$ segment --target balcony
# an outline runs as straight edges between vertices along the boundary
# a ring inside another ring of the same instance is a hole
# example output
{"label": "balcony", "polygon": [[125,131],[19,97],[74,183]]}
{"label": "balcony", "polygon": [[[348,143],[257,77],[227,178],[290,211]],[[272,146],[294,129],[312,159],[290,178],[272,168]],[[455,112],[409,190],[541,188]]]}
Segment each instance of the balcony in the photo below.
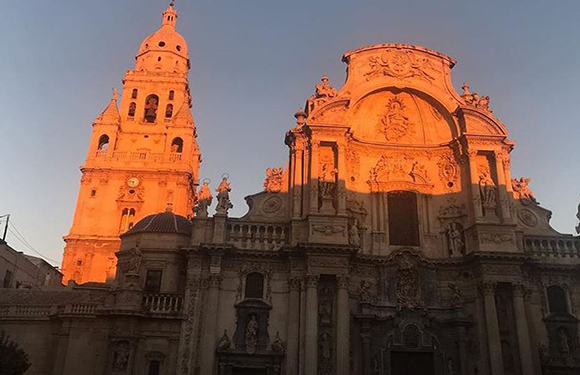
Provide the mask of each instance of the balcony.
{"label": "balcony", "polygon": [[151,313],[162,314],[176,314],[182,312],[183,302],[183,298],[181,295],[169,294],[146,294],[143,298],[142,306],[144,311]]}
{"label": "balcony", "polygon": [[241,249],[268,250],[275,250],[288,243],[289,231],[289,226],[282,224],[273,224],[255,223],[231,220],[228,220],[226,237],[228,243],[232,244]]}

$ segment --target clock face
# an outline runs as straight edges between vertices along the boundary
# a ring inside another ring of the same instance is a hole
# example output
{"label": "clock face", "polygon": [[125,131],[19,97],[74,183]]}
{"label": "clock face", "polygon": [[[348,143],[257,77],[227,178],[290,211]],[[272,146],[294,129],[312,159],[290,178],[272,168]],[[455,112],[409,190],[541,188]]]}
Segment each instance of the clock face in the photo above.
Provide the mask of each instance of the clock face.
{"label": "clock face", "polygon": [[128,186],[133,188],[138,186],[140,182],[138,178],[136,177],[132,177],[127,180],[127,184]]}

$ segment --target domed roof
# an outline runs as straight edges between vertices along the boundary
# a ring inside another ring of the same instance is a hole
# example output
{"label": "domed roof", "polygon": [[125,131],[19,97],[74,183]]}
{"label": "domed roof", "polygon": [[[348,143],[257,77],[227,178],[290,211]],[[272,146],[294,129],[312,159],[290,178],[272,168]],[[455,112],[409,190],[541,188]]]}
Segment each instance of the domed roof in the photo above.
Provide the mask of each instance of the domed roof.
{"label": "domed roof", "polygon": [[185,217],[177,215],[170,211],[167,211],[147,216],[136,223],[130,230],[123,234],[124,235],[139,233],[172,233],[190,236],[192,232],[192,222]]}
{"label": "domed roof", "polygon": [[138,56],[148,51],[165,52],[172,52],[184,58],[188,59],[188,49],[187,44],[182,35],[177,32],[175,28],[177,16],[177,12],[173,9],[173,3],[163,12],[162,24],[161,28],[143,40],[139,49]]}

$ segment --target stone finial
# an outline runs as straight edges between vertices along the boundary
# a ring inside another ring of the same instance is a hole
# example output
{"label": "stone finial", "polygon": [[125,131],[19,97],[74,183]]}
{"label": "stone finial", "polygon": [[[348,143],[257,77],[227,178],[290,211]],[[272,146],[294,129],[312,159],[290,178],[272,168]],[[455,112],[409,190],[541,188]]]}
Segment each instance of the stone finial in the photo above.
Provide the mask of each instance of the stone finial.
{"label": "stone finial", "polygon": [[577,212],[576,217],[579,221],[578,225],[575,227],[577,234],[580,234],[580,203],[579,203],[577,208]]}
{"label": "stone finial", "polygon": [[317,107],[337,97],[338,93],[334,87],[330,86],[328,77],[325,75],[323,75],[320,84],[315,85],[315,93],[308,99],[307,104],[307,108],[309,112],[314,111],[316,107]]}
{"label": "stone finial", "polygon": [[482,96],[481,98],[477,92],[470,92],[470,88],[467,83],[463,83],[462,87],[463,91],[462,97],[466,104],[486,111],[491,113],[492,112],[489,108],[490,100],[490,96]]}
{"label": "stone finial", "polygon": [[299,108],[295,114],[294,115],[295,119],[296,117],[296,121],[297,127],[301,127],[305,124],[306,114],[302,108]]}

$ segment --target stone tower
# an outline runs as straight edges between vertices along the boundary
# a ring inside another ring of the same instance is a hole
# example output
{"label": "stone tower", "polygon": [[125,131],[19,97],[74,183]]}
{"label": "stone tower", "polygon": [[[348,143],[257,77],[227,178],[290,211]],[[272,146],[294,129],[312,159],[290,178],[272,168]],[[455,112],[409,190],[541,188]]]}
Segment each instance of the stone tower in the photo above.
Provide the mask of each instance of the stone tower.
{"label": "stone tower", "polygon": [[190,112],[191,99],[187,75],[190,67],[187,43],[176,30],[177,13],[172,4],[163,13],[162,26],[142,42],[136,57],[135,70],[128,70],[123,80],[123,88],[119,107],[116,90],[105,110],[94,120],[87,158],[81,169],[82,175],[77,204],[70,232],[64,239],[66,243],[62,265],[65,282],[72,279],[78,283],[91,281],[102,282],[114,278],[116,263],[115,253],[119,247],[119,235],[129,229],[144,216],[168,209],[187,217],[192,215],[200,158],[193,118]]}

